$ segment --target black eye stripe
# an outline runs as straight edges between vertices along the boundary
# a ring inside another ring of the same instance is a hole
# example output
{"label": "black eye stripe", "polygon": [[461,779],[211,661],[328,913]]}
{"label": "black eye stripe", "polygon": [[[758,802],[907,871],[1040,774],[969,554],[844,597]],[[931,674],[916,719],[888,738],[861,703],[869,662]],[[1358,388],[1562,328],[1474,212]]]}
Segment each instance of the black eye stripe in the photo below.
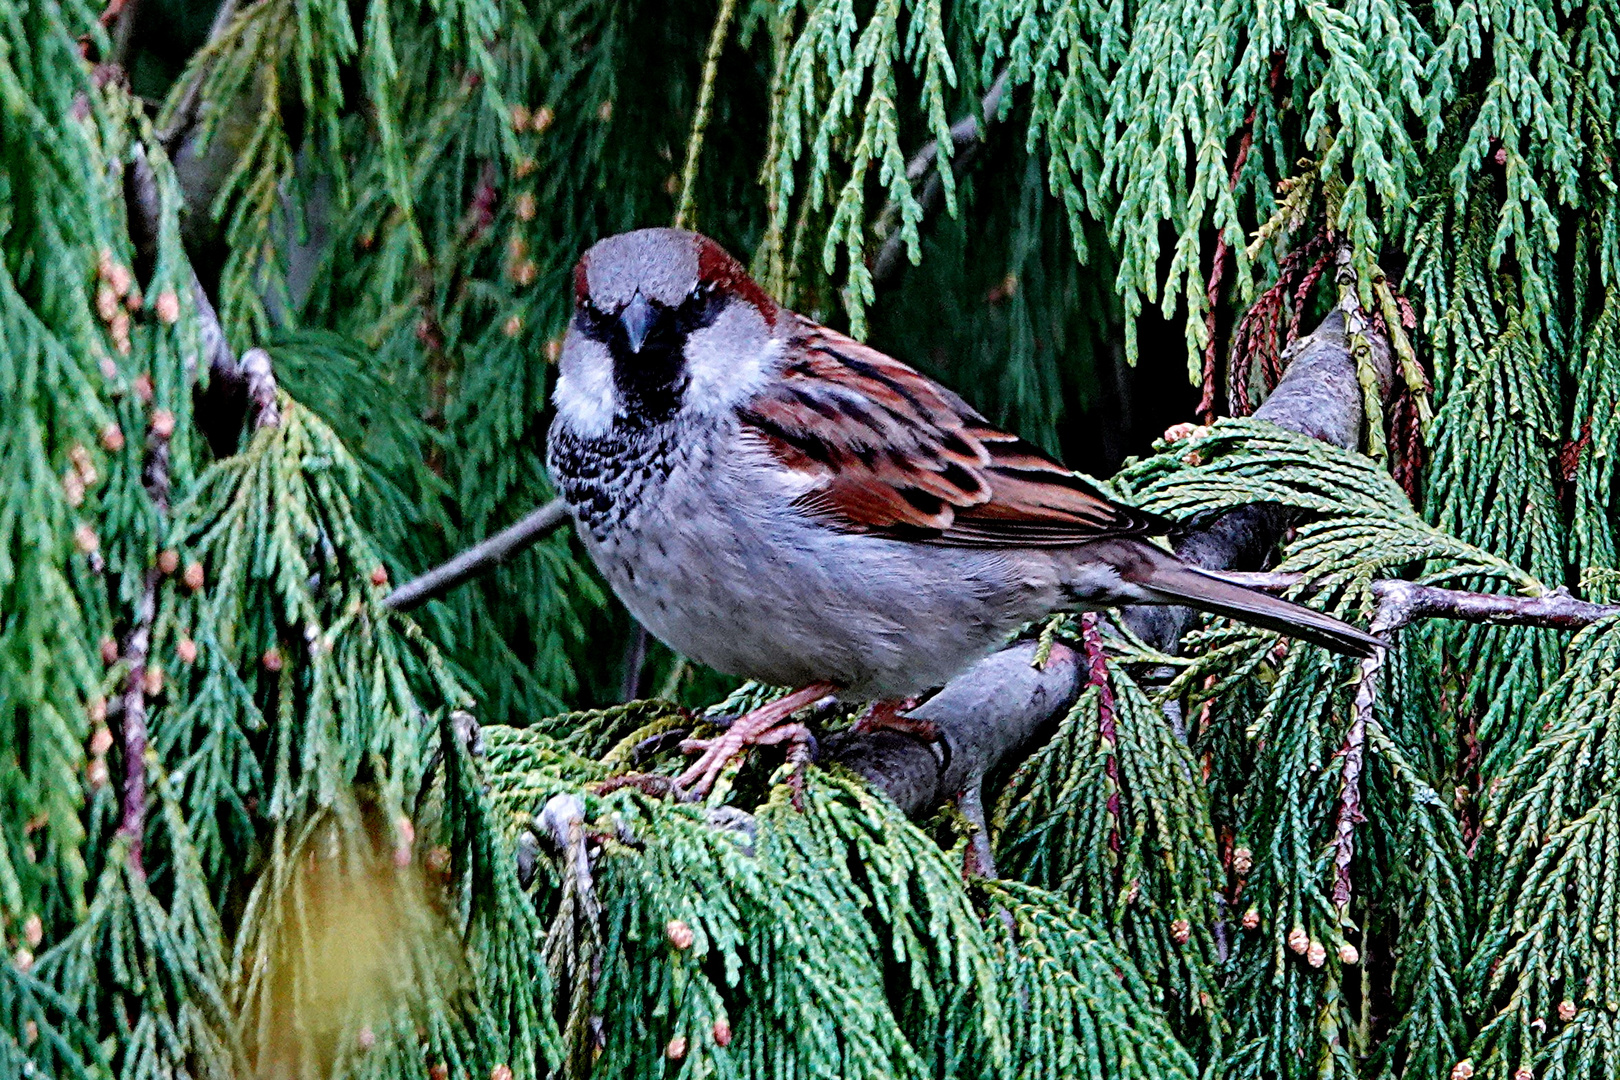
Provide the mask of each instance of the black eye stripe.
{"label": "black eye stripe", "polygon": [[583,301],[577,305],[573,325],[581,334],[590,339],[605,343],[609,341],[616,319],[612,316],[602,311],[588,301]]}
{"label": "black eye stripe", "polygon": [[[724,307],[724,297],[712,286],[700,285],[677,306],[672,308],[656,300],[649,301],[654,311],[654,331],[672,329],[681,338],[714,323]],[[608,312],[598,307],[588,299],[582,299],[576,306],[574,325],[585,337],[609,344],[618,324],[618,311]]]}
{"label": "black eye stripe", "polygon": [[684,299],[675,312],[678,328],[686,334],[713,324],[718,317],[724,305],[724,299],[718,291],[707,285],[701,285]]}

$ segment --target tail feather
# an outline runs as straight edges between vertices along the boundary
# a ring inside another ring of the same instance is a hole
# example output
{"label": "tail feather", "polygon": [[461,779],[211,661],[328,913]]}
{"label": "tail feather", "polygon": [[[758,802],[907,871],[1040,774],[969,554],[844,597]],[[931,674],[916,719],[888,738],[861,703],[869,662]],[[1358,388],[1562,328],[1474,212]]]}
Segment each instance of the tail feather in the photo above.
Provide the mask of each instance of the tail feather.
{"label": "tail feather", "polygon": [[1233,618],[1310,642],[1335,651],[1365,658],[1388,643],[1341,620],[1314,610],[1228,581],[1193,567],[1166,559],[1141,584],[1164,598],[1164,602],[1177,603]]}

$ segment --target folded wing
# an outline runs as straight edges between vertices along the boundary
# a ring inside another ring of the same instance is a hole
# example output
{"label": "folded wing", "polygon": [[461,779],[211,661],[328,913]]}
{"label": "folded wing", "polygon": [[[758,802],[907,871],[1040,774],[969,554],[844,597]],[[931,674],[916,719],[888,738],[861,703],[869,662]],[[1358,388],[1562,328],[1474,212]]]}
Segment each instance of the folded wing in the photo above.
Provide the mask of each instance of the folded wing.
{"label": "folded wing", "polygon": [[801,501],[806,508],[851,531],[881,532],[921,541],[964,546],[1058,546],[1105,538],[1163,533],[1172,526],[1167,519],[1114,502],[1070,470],[1016,436],[994,429],[958,396],[904,364],[850,338],[796,317],[796,338],[784,377],[748,405],[742,420],[769,447],[784,467],[814,476],[818,482]]}

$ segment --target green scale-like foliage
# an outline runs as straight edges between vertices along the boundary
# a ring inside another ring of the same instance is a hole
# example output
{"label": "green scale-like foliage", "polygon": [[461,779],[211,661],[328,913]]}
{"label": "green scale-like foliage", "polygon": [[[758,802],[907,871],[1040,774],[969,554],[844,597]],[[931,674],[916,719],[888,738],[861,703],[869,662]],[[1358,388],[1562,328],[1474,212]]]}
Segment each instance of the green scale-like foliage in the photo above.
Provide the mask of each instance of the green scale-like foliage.
{"label": "green scale-like foliage", "polygon": [[[1271,295],[1273,325],[1305,328],[1347,298],[1394,335],[1404,397],[1362,445],[1378,454],[1389,431],[1415,503],[1379,462],[1248,421],[1222,423],[1127,466],[1114,491],[1184,522],[1259,501],[1299,514],[1278,569],[1301,576],[1292,596],[1365,623],[1382,577],[1533,596],[1563,585],[1615,600],[1620,325],[1620,11],[1603,0],[1172,2],[1168,0],[785,0],[728,6],[582,0],[268,0],[235,6],[159,103],[136,100],[98,59],[152,43],[78,0],[0,1],[0,910],[10,962],[0,968],[0,1073],[82,1077],[638,1075],[1131,1077],[1606,1077],[1617,1061],[1614,634],[1428,623],[1398,629],[1358,725],[1355,664],[1224,621],[1202,624],[1168,657],[1103,627],[1106,665],[1028,755],[991,775],[984,797],[1001,881],[962,880],[967,826],[948,811],[919,826],[850,774],[757,752],[697,805],[602,783],[632,769],[667,778],[683,766],[676,742],[779,692],[729,683],[640,640],[565,533],[409,616],[383,609],[385,591],[551,498],[540,454],[574,260],[602,234],[669,221],[682,205],[784,300],[942,376],[989,416],[1051,449],[1141,447],[1122,388],[1177,368],[1263,399],[1270,356],[1227,347],[1250,302]],[[219,432],[193,268],[237,349],[267,346],[282,387],[278,426]],[[146,820],[124,826],[126,656],[151,596]],[[157,180],[157,236],[138,246],[127,182],[143,157]],[[980,146],[948,136],[1003,74],[1005,91]],[[580,807],[578,830],[554,850],[533,817],[549,804]],[[1044,637],[1095,660],[1097,629],[1059,620]],[[691,131],[710,34],[718,44],[708,123]],[[893,240],[913,265],[880,282],[877,253]],[[1358,804],[1346,870],[1336,862],[1347,803]],[[167,0],[146,0],[126,19],[159,28]],[[158,445],[167,497],[147,492]]]}
{"label": "green scale-like foliage", "polygon": [[[202,341],[181,234],[182,191],[146,121],[116,82],[93,81],[67,28],[95,27],[94,13],[35,5],[9,11],[0,68],[8,98],[3,279],[6,476],[4,610],[7,809],[0,893],[15,952],[4,979],[6,1074],[128,1077],[318,1075],[424,1076],[437,1061],[482,1072],[510,1060],[527,1077],[557,1054],[542,981],[517,994],[499,977],[517,939],[533,941],[533,916],[512,884],[508,860],[491,857],[489,829],[458,832],[480,797],[462,769],[418,834],[409,811],[422,810],[431,751],[455,742],[444,711],[469,699],[413,624],[378,607],[380,558],[359,521],[376,512],[356,461],[315,414],[282,397],[279,421],[214,463],[191,415]],[[364,953],[332,899],[360,895],[370,901],[372,1001],[332,999],[334,972],[308,946],[323,933]],[[120,192],[141,157],[152,163],[158,201],[154,258],[137,257]],[[131,766],[106,730],[126,724],[132,700],[142,704],[150,739],[140,764],[151,798],[144,815],[110,779]],[[121,654],[140,626],[150,630],[144,678],[133,679]],[[446,862],[453,862],[460,903],[440,901]],[[69,253],[61,266],[37,256]]]}
{"label": "green scale-like foliage", "polygon": [[1024,1075],[1192,1076],[1193,1062],[1173,1037],[1128,956],[1055,896],[1031,886],[989,884],[971,893],[952,857],[880,798],[848,778],[816,772],[802,786],[776,785],[754,809],[653,800],[629,787],[598,797],[577,786],[602,770],[538,731],[486,728],[489,776],[514,836],[530,826],[536,807],[576,792],[582,816],[554,862],[544,860],[535,889],[541,908],[554,913],[545,953],[573,981],[566,1032],[577,1039],[573,1068],[615,1075],[916,1077]]}
{"label": "green scale-like foliage", "polygon": [[[1342,809],[1342,757],[1352,717],[1354,681],[1346,679],[1346,664],[1312,648],[1275,653],[1271,635],[1236,628],[1207,634],[1208,650],[1178,674],[1176,685],[1191,691],[1203,718],[1189,734],[1210,775],[1214,819],[1230,836],[1223,900],[1230,906],[1227,1000],[1254,1003],[1235,1014],[1229,1067],[1233,1076],[1268,1076],[1290,1072],[1292,1059],[1333,1075],[1360,1075],[1356,1059],[1371,1053],[1374,1065],[1445,1071],[1464,1054],[1466,1034],[1461,982],[1468,913],[1456,906],[1469,873],[1461,823],[1435,790],[1456,764],[1433,751],[1450,735],[1433,727],[1437,676],[1432,630],[1404,630],[1379,679],[1380,708],[1365,732],[1360,824],[1350,869],[1353,891],[1345,909],[1335,903],[1334,836]],[[1230,422],[1127,471],[1119,480],[1151,506],[1168,512],[1213,511],[1256,501],[1336,513],[1300,529],[1279,569],[1301,573],[1311,589],[1353,611],[1369,601],[1371,581],[1421,568],[1420,582],[1494,580],[1531,593],[1543,588],[1513,565],[1440,532],[1416,516],[1395,484],[1369,460],[1251,422]],[[1400,1007],[1381,1046],[1373,1047],[1369,998],[1375,979]],[[1390,939],[1403,943],[1392,967],[1374,952]],[[1253,869],[1238,867],[1238,848]]]}
{"label": "green scale-like foliage", "polygon": [[1512,767],[1491,799],[1485,822],[1495,840],[1488,864],[1505,888],[1490,900],[1480,945],[1469,972],[1488,1020],[1473,1046],[1477,1060],[1571,1076],[1603,1075],[1615,1069],[1614,1015],[1620,1004],[1620,960],[1615,956],[1620,897],[1610,866],[1620,840],[1620,770],[1615,626],[1612,617],[1586,630],[1571,646],[1569,667],[1534,706],[1530,719],[1542,734]]}
{"label": "green scale-like foliage", "polygon": [[[1109,929],[1164,1000],[1189,1041],[1216,1051],[1225,1032],[1214,929],[1221,918],[1217,890],[1221,876],[1205,789],[1196,780],[1198,765],[1158,710],[1121,668],[1110,671],[1110,702],[1105,707],[1103,687],[1092,687],[1083,694],[1050,740],[1008,782],[997,809],[999,867],[1010,876],[1054,890]],[[1111,708],[1112,741],[1101,733],[1104,707]]]}

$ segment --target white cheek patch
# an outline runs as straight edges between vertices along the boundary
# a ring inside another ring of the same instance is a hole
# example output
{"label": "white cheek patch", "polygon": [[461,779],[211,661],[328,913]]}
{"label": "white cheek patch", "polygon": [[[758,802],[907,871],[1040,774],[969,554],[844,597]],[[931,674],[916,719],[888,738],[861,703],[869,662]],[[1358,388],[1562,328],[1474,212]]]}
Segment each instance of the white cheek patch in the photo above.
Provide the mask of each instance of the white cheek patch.
{"label": "white cheek patch", "polygon": [[743,403],[761,391],[772,377],[783,344],[771,337],[765,321],[756,309],[746,303],[736,302],[729,305],[714,323],[691,334],[685,346],[688,382],[682,401],[686,408],[702,415],[718,415]]}
{"label": "white cheek patch", "polygon": [[570,331],[561,357],[559,378],[552,397],[560,418],[574,431],[585,436],[603,436],[611,430],[617,403],[613,375],[613,360],[606,346]]}

